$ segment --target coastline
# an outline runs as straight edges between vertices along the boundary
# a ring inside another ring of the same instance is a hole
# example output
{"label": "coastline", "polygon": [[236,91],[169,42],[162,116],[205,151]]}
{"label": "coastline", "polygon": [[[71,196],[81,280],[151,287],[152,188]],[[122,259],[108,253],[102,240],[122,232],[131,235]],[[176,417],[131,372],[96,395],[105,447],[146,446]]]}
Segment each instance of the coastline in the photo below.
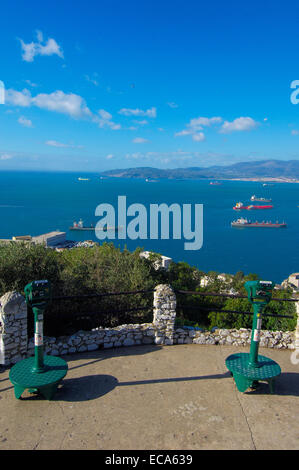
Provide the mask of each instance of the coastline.
{"label": "coastline", "polygon": [[[198,180],[199,181],[208,181],[206,182],[215,181],[240,181],[249,182],[272,183],[299,183],[298,179],[287,178],[281,177],[282,178],[268,177],[258,178],[250,177],[238,177],[232,178],[224,177],[226,178],[217,177],[219,178],[213,177],[209,178],[207,177],[203,178],[197,177],[192,178],[192,177],[179,178],[171,177],[152,177],[152,180],[147,182],[155,182],[161,180],[182,181],[186,181],[190,180],[194,181]],[[113,178],[128,179],[126,180],[135,179],[143,180],[149,177],[140,176],[135,176],[119,174],[111,175],[105,177],[105,179]]]}
{"label": "coastline", "polygon": [[260,182],[267,183],[265,182],[274,183],[299,183],[299,181],[298,179],[286,178],[283,177],[279,178],[272,177],[256,178],[248,177],[250,178],[232,178],[228,180],[233,181],[243,181]]}

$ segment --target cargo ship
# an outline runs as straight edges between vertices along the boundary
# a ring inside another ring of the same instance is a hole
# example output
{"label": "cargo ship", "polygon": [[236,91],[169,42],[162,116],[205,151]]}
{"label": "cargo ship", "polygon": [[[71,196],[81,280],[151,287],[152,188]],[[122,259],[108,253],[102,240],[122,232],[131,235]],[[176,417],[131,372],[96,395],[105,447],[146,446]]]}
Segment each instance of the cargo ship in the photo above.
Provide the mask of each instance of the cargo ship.
{"label": "cargo ship", "polygon": [[251,201],[260,202],[272,202],[272,200],[270,199],[265,198],[261,197],[256,197],[254,194],[253,197],[252,195],[250,199]]}
{"label": "cargo ship", "polygon": [[246,218],[240,218],[235,221],[231,222],[231,226],[234,227],[244,227],[273,228],[286,228],[287,224],[283,222],[284,223],[274,222],[276,223],[262,221],[262,222],[255,221],[255,222],[248,221]]}
{"label": "cargo ship", "polygon": [[[96,227],[92,224],[89,226],[84,226],[83,220],[81,218],[78,223],[76,222],[73,223],[73,226],[69,227],[69,230],[78,231],[95,231]],[[116,231],[120,230],[120,227],[116,227],[104,226],[102,229],[103,231],[112,230]],[[97,230],[102,230],[98,228],[97,228]]]}
{"label": "cargo ship", "polygon": [[273,208],[273,205],[254,205],[244,206],[242,202],[238,202],[233,208],[235,210],[248,210],[265,209],[269,209]]}

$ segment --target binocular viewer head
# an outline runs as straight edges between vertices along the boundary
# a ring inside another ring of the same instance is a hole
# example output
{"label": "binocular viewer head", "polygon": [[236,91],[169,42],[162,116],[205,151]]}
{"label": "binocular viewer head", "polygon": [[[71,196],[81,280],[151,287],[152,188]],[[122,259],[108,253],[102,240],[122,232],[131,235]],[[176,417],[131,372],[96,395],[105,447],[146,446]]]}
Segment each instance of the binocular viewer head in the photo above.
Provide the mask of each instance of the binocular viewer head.
{"label": "binocular viewer head", "polygon": [[47,280],[40,280],[38,281],[34,281],[26,285],[24,289],[25,297],[27,304],[33,307],[45,307],[50,302],[51,298],[51,283]]}
{"label": "binocular viewer head", "polygon": [[271,281],[264,281],[257,280],[253,281],[247,281],[244,286],[248,294],[248,298],[251,303],[262,303],[266,304],[270,302],[275,283]]}

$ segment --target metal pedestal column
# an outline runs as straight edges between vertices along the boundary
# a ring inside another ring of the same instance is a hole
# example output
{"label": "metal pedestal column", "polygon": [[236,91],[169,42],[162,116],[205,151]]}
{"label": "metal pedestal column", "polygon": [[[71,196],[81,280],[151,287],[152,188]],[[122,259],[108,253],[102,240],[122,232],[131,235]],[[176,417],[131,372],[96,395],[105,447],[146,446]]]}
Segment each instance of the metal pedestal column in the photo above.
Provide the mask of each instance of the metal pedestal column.
{"label": "metal pedestal column", "polygon": [[259,381],[265,381],[269,383],[270,393],[274,393],[275,378],[281,374],[281,368],[276,362],[269,358],[258,354],[262,316],[262,305],[256,304],[253,305],[254,311],[251,340],[250,353],[239,353],[230,355],[226,360],[226,366],[232,374],[236,384],[237,388],[240,392],[244,392],[249,388],[256,388]]}
{"label": "metal pedestal column", "polygon": [[28,388],[30,393],[40,393],[48,400],[52,399],[56,391],[59,384],[66,375],[68,368],[66,361],[58,357],[45,355],[43,349],[43,310],[37,307],[33,307],[34,319],[35,327],[34,331],[35,351],[34,357],[22,360],[11,368],[9,375],[10,380],[14,386],[15,397],[19,399],[24,391]]}

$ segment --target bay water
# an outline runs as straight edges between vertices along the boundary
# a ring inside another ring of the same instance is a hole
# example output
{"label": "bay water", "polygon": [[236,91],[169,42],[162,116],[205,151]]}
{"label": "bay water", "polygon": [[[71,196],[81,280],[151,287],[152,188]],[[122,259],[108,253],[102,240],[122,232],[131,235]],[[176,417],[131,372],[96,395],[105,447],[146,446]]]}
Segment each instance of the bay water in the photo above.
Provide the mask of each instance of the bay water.
{"label": "bay water", "polygon": [[[123,249],[125,245],[130,251],[139,246],[145,250],[158,252],[177,261],[184,261],[206,272],[213,270],[218,272],[234,274],[238,271],[257,274],[262,278],[280,283],[292,273],[299,271],[299,184],[287,183],[276,183],[265,186],[260,182],[236,181],[223,181],[218,185],[210,185],[210,180],[168,180],[148,181],[144,179],[102,178],[97,174],[1,171],[0,176],[0,238],[4,239],[19,235],[30,235],[34,236],[53,231],[66,231],[68,240],[81,241],[88,240],[99,241],[93,232],[70,232],[69,227],[82,218],[85,225],[96,224],[99,219],[95,214],[96,207],[103,203],[109,203],[115,208],[116,218],[118,196],[127,196],[127,206],[136,203],[142,204],[149,210],[150,204],[190,204],[194,213],[194,204],[203,204],[203,245],[201,250],[184,250],[184,239],[178,240],[150,240],[149,232],[146,240],[119,240],[117,234],[113,243]],[[287,222],[287,229],[256,228],[231,228],[231,222],[242,216],[251,220]],[[273,209],[235,212],[232,208],[239,200],[245,205],[249,205],[251,195],[272,198]],[[78,176],[89,180],[78,181]]]}

